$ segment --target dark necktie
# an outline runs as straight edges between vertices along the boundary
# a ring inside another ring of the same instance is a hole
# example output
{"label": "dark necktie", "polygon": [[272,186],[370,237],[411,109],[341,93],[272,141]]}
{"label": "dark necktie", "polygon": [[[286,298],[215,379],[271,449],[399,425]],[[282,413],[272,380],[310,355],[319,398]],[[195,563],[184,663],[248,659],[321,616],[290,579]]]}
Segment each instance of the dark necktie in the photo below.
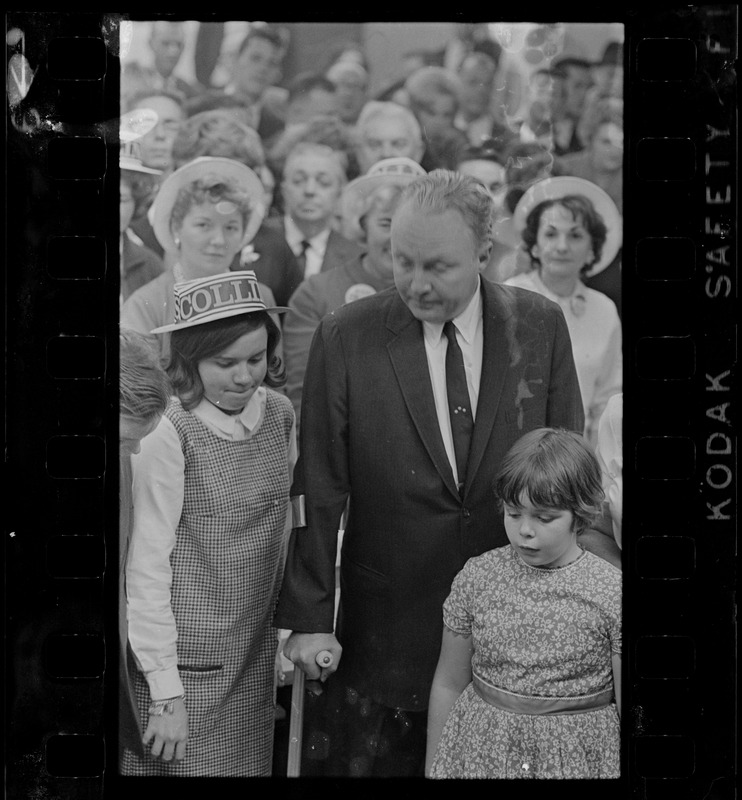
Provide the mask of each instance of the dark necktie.
{"label": "dark necktie", "polygon": [[458,487],[462,495],[466,477],[466,469],[473,426],[473,419],[462,352],[456,338],[456,329],[452,321],[447,321],[444,326],[443,331],[448,340],[445,363],[447,393],[458,478]]}
{"label": "dark necktie", "polygon": [[305,276],[306,266],[306,251],[310,246],[310,242],[307,240],[302,240],[301,245],[301,252],[297,259],[303,276]]}

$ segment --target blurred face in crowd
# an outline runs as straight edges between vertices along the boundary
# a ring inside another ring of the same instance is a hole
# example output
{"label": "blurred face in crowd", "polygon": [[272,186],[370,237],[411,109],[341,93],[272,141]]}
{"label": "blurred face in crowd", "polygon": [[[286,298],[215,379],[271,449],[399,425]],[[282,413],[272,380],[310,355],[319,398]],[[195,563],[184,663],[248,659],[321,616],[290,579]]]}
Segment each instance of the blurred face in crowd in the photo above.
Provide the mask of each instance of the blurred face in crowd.
{"label": "blurred face in crowd", "polygon": [[158,73],[166,78],[172,74],[180,58],[184,48],[184,33],[181,23],[155,22],[153,28],[149,43],[154,56],[154,66]]}
{"label": "blurred face in crowd", "polygon": [[473,159],[459,163],[457,168],[458,172],[474,177],[486,186],[495,203],[496,210],[500,210],[502,206],[506,189],[506,178],[504,166],[494,161],[487,159]]}
{"label": "blurred face in crowd", "polygon": [[139,139],[142,161],[145,166],[165,171],[169,170],[173,167],[172,156],[173,143],[184,119],[184,113],[180,106],[175,101],[168,97],[155,95],[139,102],[137,107],[153,109],[157,115],[158,120],[154,128]]}
{"label": "blurred face in crowd", "polygon": [[244,224],[242,215],[238,208],[230,201],[223,200],[215,203],[209,202],[193,205],[185,215],[179,230],[174,231],[174,236],[179,243],[178,260],[187,279],[219,274],[228,271],[233,258],[241,248],[244,231]]}
{"label": "blurred face in crowd", "polygon": [[362,222],[366,237],[366,246],[367,252],[365,266],[378,276],[387,279],[391,282],[393,275],[393,262],[391,252],[391,220],[401,195],[401,187],[392,185],[378,187],[373,194],[371,200],[371,208],[366,214]]}
{"label": "blurred face in crowd", "polygon": [[493,61],[475,60],[466,60],[462,66],[459,76],[462,86],[460,102],[461,110],[468,119],[475,119],[488,112],[494,89],[495,65]]}
{"label": "blurred face in crowd", "polygon": [[567,77],[564,84],[565,96],[565,113],[570,116],[576,119],[580,117],[584,108],[586,94],[591,84],[590,69],[576,66],[569,66],[567,69]]}
{"label": "blurred face in crowd", "polygon": [[273,43],[262,37],[255,37],[246,46],[235,62],[234,81],[239,91],[253,101],[257,101],[263,94],[267,88],[275,82],[280,74],[281,52]]}
{"label": "blurred face in crowd", "polygon": [[404,120],[396,117],[387,117],[380,115],[371,119],[360,133],[360,137],[357,155],[361,171],[365,172],[374,164],[383,159],[392,157],[405,156],[417,161],[420,157],[419,146]]}
{"label": "blurred face in crowd", "polygon": [[333,79],[336,87],[336,97],[337,109],[341,120],[347,124],[354,124],[366,100],[367,82],[360,73],[349,70],[344,72],[340,71]]}
{"label": "blurred face in crowd", "polygon": [[342,181],[338,166],[331,156],[308,152],[289,157],[285,165],[282,192],[286,210],[295,221],[310,223],[329,223],[336,209],[342,187]]}
{"label": "blurred face in crowd", "polygon": [[435,136],[453,128],[453,124],[458,106],[457,100],[450,95],[440,94],[434,97],[431,102],[418,109],[417,117],[424,134],[429,137]]}
{"label": "blurred face in crowd", "polygon": [[554,79],[547,72],[538,72],[533,75],[529,82],[528,94],[530,103],[529,108],[529,117],[533,123],[538,123],[548,118],[552,105],[552,98],[554,87]]}
{"label": "blurred face in crowd", "polygon": [[288,111],[288,123],[293,124],[304,123],[317,116],[337,116],[338,106],[336,95],[321,88],[316,88],[294,99],[290,104]]}
{"label": "blurred face in crowd", "polygon": [[594,166],[602,171],[613,172],[620,170],[623,165],[623,128],[613,122],[609,122],[599,126],[593,138],[591,147]]}
{"label": "blurred face in crowd", "polygon": [[440,213],[431,213],[408,201],[397,209],[392,224],[392,246],[395,284],[401,297],[415,317],[422,321],[441,324],[456,317],[465,309],[476,291],[480,272],[487,265],[492,248],[490,242],[479,245],[468,223],[457,209],[449,209]]}

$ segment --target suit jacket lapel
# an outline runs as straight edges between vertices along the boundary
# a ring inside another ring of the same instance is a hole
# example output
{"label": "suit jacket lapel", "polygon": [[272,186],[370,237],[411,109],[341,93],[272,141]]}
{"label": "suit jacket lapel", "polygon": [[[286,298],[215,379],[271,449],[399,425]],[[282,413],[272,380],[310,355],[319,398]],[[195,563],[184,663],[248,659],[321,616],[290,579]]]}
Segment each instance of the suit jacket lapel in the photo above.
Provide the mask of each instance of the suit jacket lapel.
{"label": "suit jacket lapel", "polygon": [[395,335],[388,343],[387,347],[402,395],[421,439],[431,459],[450,491],[459,499],[458,492],[439,428],[421,325],[411,314],[402,300],[398,296],[393,299],[386,325]]}
{"label": "suit jacket lapel", "polygon": [[498,288],[486,280],[482,279],[483,346],[482,367],[476,417],[467,467],[466,492],[470,487],[482,460],[487,445],[492,434],[495,418],[510,362],[511,354],[510,337],[507,332],[507,321],[512,312],[497,296]]}

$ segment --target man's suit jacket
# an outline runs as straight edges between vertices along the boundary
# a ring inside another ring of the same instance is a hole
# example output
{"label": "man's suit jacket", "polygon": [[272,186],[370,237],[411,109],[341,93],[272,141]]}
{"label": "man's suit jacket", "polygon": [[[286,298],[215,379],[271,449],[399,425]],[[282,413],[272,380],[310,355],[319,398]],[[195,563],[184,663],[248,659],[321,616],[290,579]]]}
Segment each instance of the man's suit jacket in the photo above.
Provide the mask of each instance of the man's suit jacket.
{"label": "man's suit jacket", "polygon": [[566,322],[558,306],[535,293],[483,281],[483,359],[479,398],[463,497],[459,496],[438,424],[421,326],[393,288],[344,306],[323,319],[314,337],[304,384],[300,455],[292,495],[305,494],[307,526],[293,530],[275,625],[298,632],[333,632],[337,530],[349,494],[350,502],[340,565],[340,602],[336,635],[343,648],[338,673],[346,684],[386,706],[417,710],[425,709],[440,649],[443,604],[455,575],[469,558],[508,543],[491,485],[504,454],[521,435],[541,425],[583,431],[583,410]]}
{"label": "man's suit jacket", "polygon": [[[324,272],[335,268],[352,260],[360,255],[363,251],[362,247],[331,229],[320,272]],[[266,228],[277,231],[285,238],[285,225],[282,217],[267,218],[262,225]]]}

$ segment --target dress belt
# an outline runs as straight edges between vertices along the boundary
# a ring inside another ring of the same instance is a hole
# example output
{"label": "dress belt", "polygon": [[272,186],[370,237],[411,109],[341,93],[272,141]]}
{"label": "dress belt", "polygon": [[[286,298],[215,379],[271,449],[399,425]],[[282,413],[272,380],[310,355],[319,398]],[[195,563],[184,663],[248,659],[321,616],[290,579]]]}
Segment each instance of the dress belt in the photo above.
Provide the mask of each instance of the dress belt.
{"label": "dress belt", "polygon": [[530,696],[513,693],[494,686],[473,675],[473,687],[478,696],[488,703],[509,712],[528,715],[569,714],[582,713],[595,710],[609,705],[613,697],[614,691],[612,686],[597,693],[573,697],[548,697]]}

